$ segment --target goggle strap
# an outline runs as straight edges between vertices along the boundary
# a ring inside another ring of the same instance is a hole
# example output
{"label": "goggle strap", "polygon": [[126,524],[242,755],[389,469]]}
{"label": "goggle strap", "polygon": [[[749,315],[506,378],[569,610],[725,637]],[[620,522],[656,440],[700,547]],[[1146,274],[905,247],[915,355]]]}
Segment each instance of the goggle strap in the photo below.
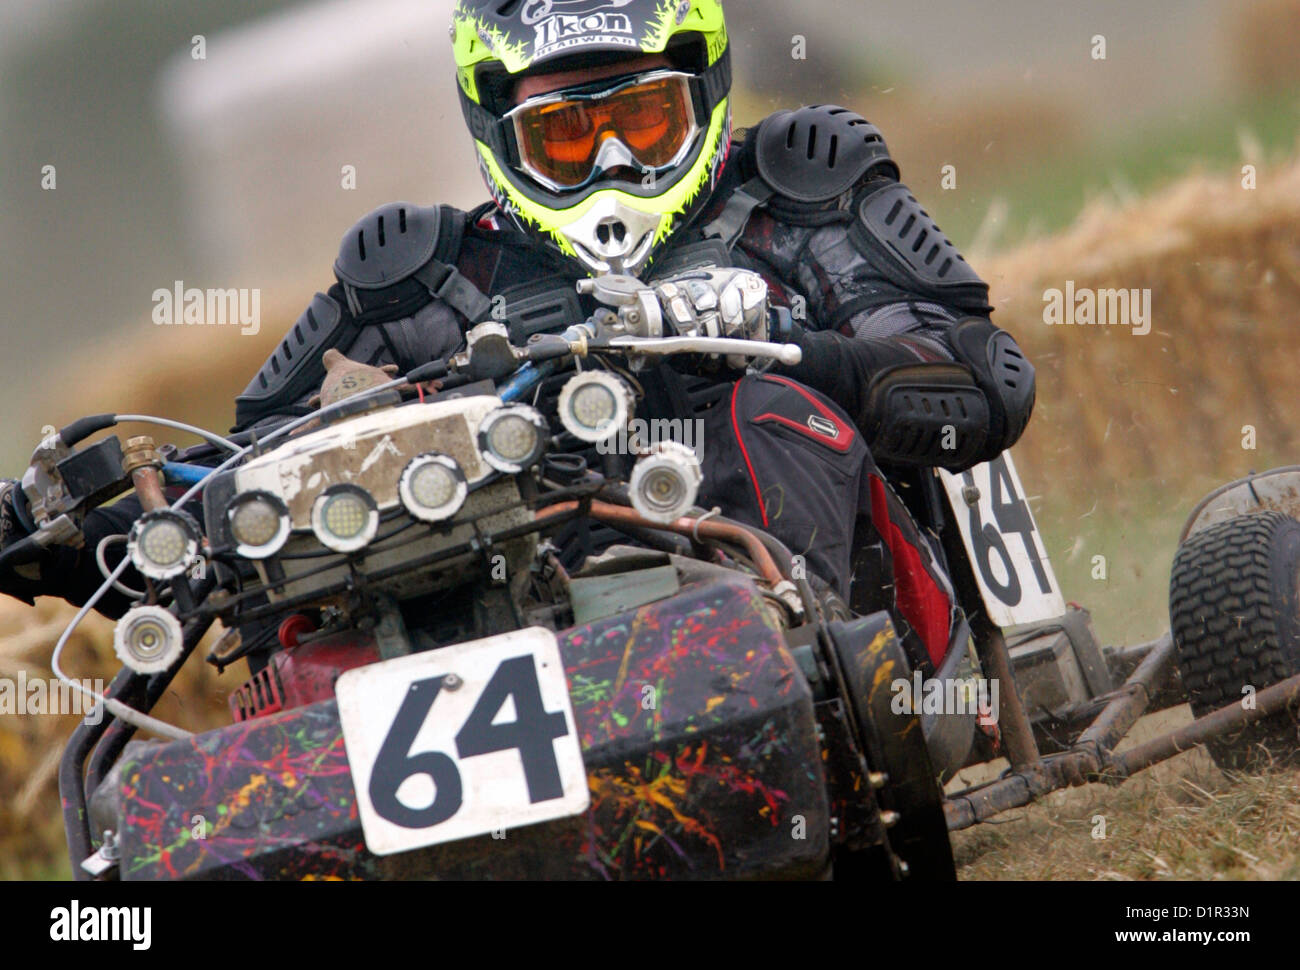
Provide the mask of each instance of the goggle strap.
{"label": "goggle strap", "polygon": [[472,137],[488,146],[497,158],[509,158],[509,147],[506,135],[507,123],[482,106],[471,100],[462,88],[458,87],[463,111]]}
{"label": "goggle strap", "polygon": [[704,70],[698,77],[706,108],[710,113],[717,106],[730,90],[732,83],[732,73],[729,45],[715,63]]}

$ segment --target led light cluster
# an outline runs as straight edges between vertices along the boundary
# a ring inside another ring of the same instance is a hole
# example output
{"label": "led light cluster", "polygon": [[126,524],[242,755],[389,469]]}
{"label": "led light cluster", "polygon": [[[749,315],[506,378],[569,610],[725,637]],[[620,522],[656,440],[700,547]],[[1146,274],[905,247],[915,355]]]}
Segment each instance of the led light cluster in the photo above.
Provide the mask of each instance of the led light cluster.
{"label": "led light cluster", "polygon": [[[452,456],[429,451],[408,462],[398,481],[398,496],[403,508],[418,521],[434,524],[450,521],[462,510],[470,491],[465,472]],[[479,427],[478,442],[482,458],[491,468],[506,474],[519,474],[537,465],[546,449],[549,431],[545,416],[528,405],[507,405],[490,412]],[[374,497],[358,484],[340,483],[327,488],[316,498],[311,511],[311,530],[327,549],[343,554],[357,553],[376,540],[382,515]],[[225,509],[227,530],[240,557],[264,561],[280,553],[293,530],[291,514],[284,501],[268,491],[256,490],[238,494]],[[132,542],[133,557],[160,572],[182,560],[187,566],[197,551],[197,525],[190,536],[179,517],[163,520],[160,516],[155,525]],[[598,394],[611,395],[601,384],[577,405],[590,420],[608,421],[610,409]],[[144,530],[147,516],[137,528]]]}
{"label": "led light cluster", "polygon": [[561,391],[558,403],[558,411],[565,429],[583,442],[598,444],[611,440],[627,427],[631,417],[634,400],[632,391],[622,379],[606,372],[589,371],[571,378]]}
{"label": "led light cluster", "polygon": [[544,415],[528,405],[510,405],[495,410],[484,419],[479,429],[479,443],[482,456],[490,467],[507,474],[517,474],[536,465],[544,451],[549,430]]}
{"label": "led light cluster", "polygon": [[157,581],[171,580],[183,575],[197,560],[201,533],[197,524],[189,515],[170,509],[147,512],[137,520],[128,537],[128,552],[133,564],[142,575]]}

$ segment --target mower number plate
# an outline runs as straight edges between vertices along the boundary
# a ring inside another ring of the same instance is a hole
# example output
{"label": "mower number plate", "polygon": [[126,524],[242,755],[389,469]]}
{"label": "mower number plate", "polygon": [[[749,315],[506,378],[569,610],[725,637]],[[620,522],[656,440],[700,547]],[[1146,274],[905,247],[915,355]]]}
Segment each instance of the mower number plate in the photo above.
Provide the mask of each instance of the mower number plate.
{"label": "mower number plate", "polygon": [[501,838],[506,830],[583,813],[589,805],[589,789],[565,674],[556,638],[549,630],[534,628],[370,665],[344,673],[335,685],[339,712],[367,848],[376,855],[387,855],[490,833]]}
{"label": "mower number plate", "polygon": [[959,475],[940,470],[940,475],[960,529],[973,572],[992,623],[1003,628],[1046,621],[1065,615],[1065,604],[1010,453],[1004,453],[992,462],[979,465]]}

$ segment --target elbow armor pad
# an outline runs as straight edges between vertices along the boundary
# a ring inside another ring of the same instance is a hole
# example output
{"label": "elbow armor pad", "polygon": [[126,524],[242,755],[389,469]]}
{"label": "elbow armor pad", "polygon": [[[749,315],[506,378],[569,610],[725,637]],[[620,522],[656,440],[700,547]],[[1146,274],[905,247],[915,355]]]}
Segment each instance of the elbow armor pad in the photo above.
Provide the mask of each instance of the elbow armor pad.
{"label": "elbow armor pad", "polygon": [[958,359],[970,367],[976,382],[988,400],[990,414],[989,435],[982,461],[991,460],[1014,445],[1022,436],[1032,413],[1036,396],[1035,370],[1013,337],[984,318],[971,318],[958,323],[949,334],[949,340]]}
{"label": "elbow armor pad", "polygon": [[987,400],[967,367],[958,364],[930,363],[891,367],[873,378],[865,410],[859,421],[875,460],[885,465],[939,467],[958,472],[977,464],[987,450],[990,410]]}
{"label": "elbow armor pad", "polygon": [[967,319],[954,327],[949,337],[958,362],[950,364],[934,363],[898,366],[883,371],[873,379],[861,425],[877,462],[900,466],[940,467],[955,472],[992,460],[1020,440],[1032,412],[1036,394],[1034,369],[1012,336],[985,319]]}

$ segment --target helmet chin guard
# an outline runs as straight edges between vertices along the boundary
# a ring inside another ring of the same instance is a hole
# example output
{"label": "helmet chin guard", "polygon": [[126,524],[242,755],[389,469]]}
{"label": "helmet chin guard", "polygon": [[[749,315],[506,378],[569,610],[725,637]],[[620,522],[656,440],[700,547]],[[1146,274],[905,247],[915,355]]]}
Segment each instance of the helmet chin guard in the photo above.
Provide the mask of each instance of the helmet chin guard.
{"label": "helmet chin guard", "polygon": [[665,216],[638,210],[628,205],[614,193],[598,199],[580,219],[558,230],[570,244],[584,265],[596,275],[615,274],[637,276],[651,255],[653,244]]}

